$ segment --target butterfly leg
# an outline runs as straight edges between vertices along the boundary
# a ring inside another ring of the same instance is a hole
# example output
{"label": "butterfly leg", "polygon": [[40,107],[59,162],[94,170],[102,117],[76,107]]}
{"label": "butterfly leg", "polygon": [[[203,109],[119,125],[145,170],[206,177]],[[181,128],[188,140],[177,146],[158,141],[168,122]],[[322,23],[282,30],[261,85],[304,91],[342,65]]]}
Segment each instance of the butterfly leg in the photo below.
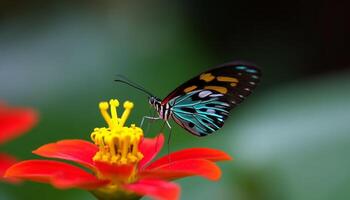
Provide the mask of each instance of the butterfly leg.
{"label": "butterfly leg", "polygon": [[172,129],[169,124],[167,120],[168,127],[169,126],[170,127],[169,134],[167,142],[168,146],[167,151],[168,149],[168,162],[170,163],[171,162],[170,151],[171,151],[170,148],[170,144],[172,133]]}
{"label": "butterfly leg", "polygon": [[162,118],[158,117],[153,117],[147,116],[143,116],[140,126],[141,129],[143,125],[145,119],[152,120],[158,120]]}
{"label": "butterfly leg", "polygon": [[169,121],[167,120],[165,121],[170,130],[173,128],[171,127]]}
{"label": "butterfly leg", "polygon": [[169,157],[171,151],[170,150],[170,144],[172,133],[172,128],[168,120],[164,120],[164,122],[161,128],[161,132],[163,132],[163,131],[166,123],[169,129],[169,134],[167,140],[167,148],[168,162],[170,163],[171,160],[170,155]]}
{"label": "butterfly leg", "polygon": [[172,133],[172,129],[170,129],[168,138],[167,143],[168,145],[167,149],[168,157],[168,163],[171,163],[171,158],[170,154],[171,150],[170,148],[170,144]]}
{"label": "butterfly leg", "polygon": [[[151,120],[147,125],[147,127],[145,131],[144,132],[145,134],[149,133],[149,131],[151,127],[151,126],[155,121],[156,120]],[[156,117],[156,112],[151,106],[150,108],[148,117],[149,116]]]}

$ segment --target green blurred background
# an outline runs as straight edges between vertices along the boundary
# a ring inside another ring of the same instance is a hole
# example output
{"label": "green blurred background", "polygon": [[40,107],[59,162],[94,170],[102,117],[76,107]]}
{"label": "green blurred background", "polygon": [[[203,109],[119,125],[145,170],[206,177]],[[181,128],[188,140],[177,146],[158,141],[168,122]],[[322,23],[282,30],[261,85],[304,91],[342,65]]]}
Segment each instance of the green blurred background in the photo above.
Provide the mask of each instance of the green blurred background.
{"label": "green blurred background", "polygon": [[[203,138],[194,137],[174,124],[174,134],[171,141],[171,150],[200,146],[223,149],[236,159],[231,162],[221,163],[224,177],[218,182],[210,182],[201,178],[189,178],[178,181],[182,187],[182,199],[293,200],[307,200],[350,199],[350,105],[350,55],[349,50],[350,18],[348,1],[260,1],[256,0],[223,2],[205,1],[128,1],[124,0],[48,1],[0,0],[0,98],[10,104],[34,107],[40,112],[40,123],[27,134],[0,147],[0,151],[10,153],[21,159],[38,158],[30,152],[43,144],[66,138],[79,138],[88,139],[93,128],[105,125],[99,113],[98,102],[112,98],[135,101],[136,106],[129,121],[138,123],[149,111],[147,97],[130,87],[112,82],[116,74],[122,74],[139,83],[162,98],[173,89],[186,80],[213,66],[232,60],[246,60],[259,64],[264,74],[261,85],[249,99],[233,111],[224,128],[213,135]],[[24,199],[83,200],[95,199],[88,193],[80,190],[57,190],[48,185],[28,182],[19,185],[0,184],[0,200]],[[159,130],[159,124],[155,124],[149,136],[154,136]]]}

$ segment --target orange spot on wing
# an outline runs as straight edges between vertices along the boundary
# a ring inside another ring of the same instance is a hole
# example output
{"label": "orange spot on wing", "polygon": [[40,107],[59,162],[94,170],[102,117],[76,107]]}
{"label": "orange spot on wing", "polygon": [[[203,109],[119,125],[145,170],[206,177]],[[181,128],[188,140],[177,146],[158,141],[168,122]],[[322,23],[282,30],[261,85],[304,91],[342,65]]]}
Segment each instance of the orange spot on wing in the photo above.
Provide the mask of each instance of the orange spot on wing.
{"label": "orange spot on wing", "polygon": [[223,94],[226,94],[227,92],[227,88],[219,86],[205,86],[204,89],[213,90],[214,90]]}
{"label": "orange spot on wing", "polygon": [[194,85],[189,87],[188,87],[183,90],[186,94],[187,93],[191,91],[192,91],[198,87]]}
{"label": "orange spot on wing", "polygon": [[214,76],[210,73],[205,73],[200,75],[200,80],[205,80],[203,81],[209,82],[213,80],[214,78],[215,80],[215,76]]}
{"label": "orange spot on wing", "polygon": [[217,79],[218,81],[227,82],[238,83],[239,82],[238,79],[230,77],[224,76],[218,76]]}

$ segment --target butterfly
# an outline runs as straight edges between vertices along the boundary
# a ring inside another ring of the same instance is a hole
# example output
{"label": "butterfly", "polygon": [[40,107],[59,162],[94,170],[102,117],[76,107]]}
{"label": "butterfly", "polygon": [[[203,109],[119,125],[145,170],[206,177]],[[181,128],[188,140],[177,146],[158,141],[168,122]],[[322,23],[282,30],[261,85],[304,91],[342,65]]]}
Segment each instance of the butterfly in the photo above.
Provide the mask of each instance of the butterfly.
{"label": "butterfly", "polygon": [[140,124],[142,124],[144,119],[163,119],[171,129],[168,119],[172,119],[183,128],[195,136],[206,136],[216,131],[221,128],[228,117],[231,110],[245,99],[259,83],[261,76],[260,70],[256,66],[235,62],[231,62],[216,67],[200,74],[182,84],[174,90],[162,100],[148,92],[141,87],[126,81],[118,80],[132,86],[145,92],[149,95],[149,103],[158,112],[158,117],[153,117],[145,116]]}

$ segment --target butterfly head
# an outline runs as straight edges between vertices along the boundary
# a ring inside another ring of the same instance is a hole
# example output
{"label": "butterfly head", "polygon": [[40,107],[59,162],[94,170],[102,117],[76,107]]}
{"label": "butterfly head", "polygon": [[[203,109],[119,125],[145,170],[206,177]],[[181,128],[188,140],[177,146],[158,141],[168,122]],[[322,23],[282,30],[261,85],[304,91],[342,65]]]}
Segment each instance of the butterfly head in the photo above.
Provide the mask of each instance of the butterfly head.
{"label": "butterfly head", "polygon": [[158,111],[160,108],[161,104],[161,100],[159,98],[152,96],[150,96],[148,100],[150,105],[151,105]]}
{"label": "butterfly head", "polygon": [[148,100],[150,105],[154,106],[162,101],[156,97],[152,96],[150,96]]}

